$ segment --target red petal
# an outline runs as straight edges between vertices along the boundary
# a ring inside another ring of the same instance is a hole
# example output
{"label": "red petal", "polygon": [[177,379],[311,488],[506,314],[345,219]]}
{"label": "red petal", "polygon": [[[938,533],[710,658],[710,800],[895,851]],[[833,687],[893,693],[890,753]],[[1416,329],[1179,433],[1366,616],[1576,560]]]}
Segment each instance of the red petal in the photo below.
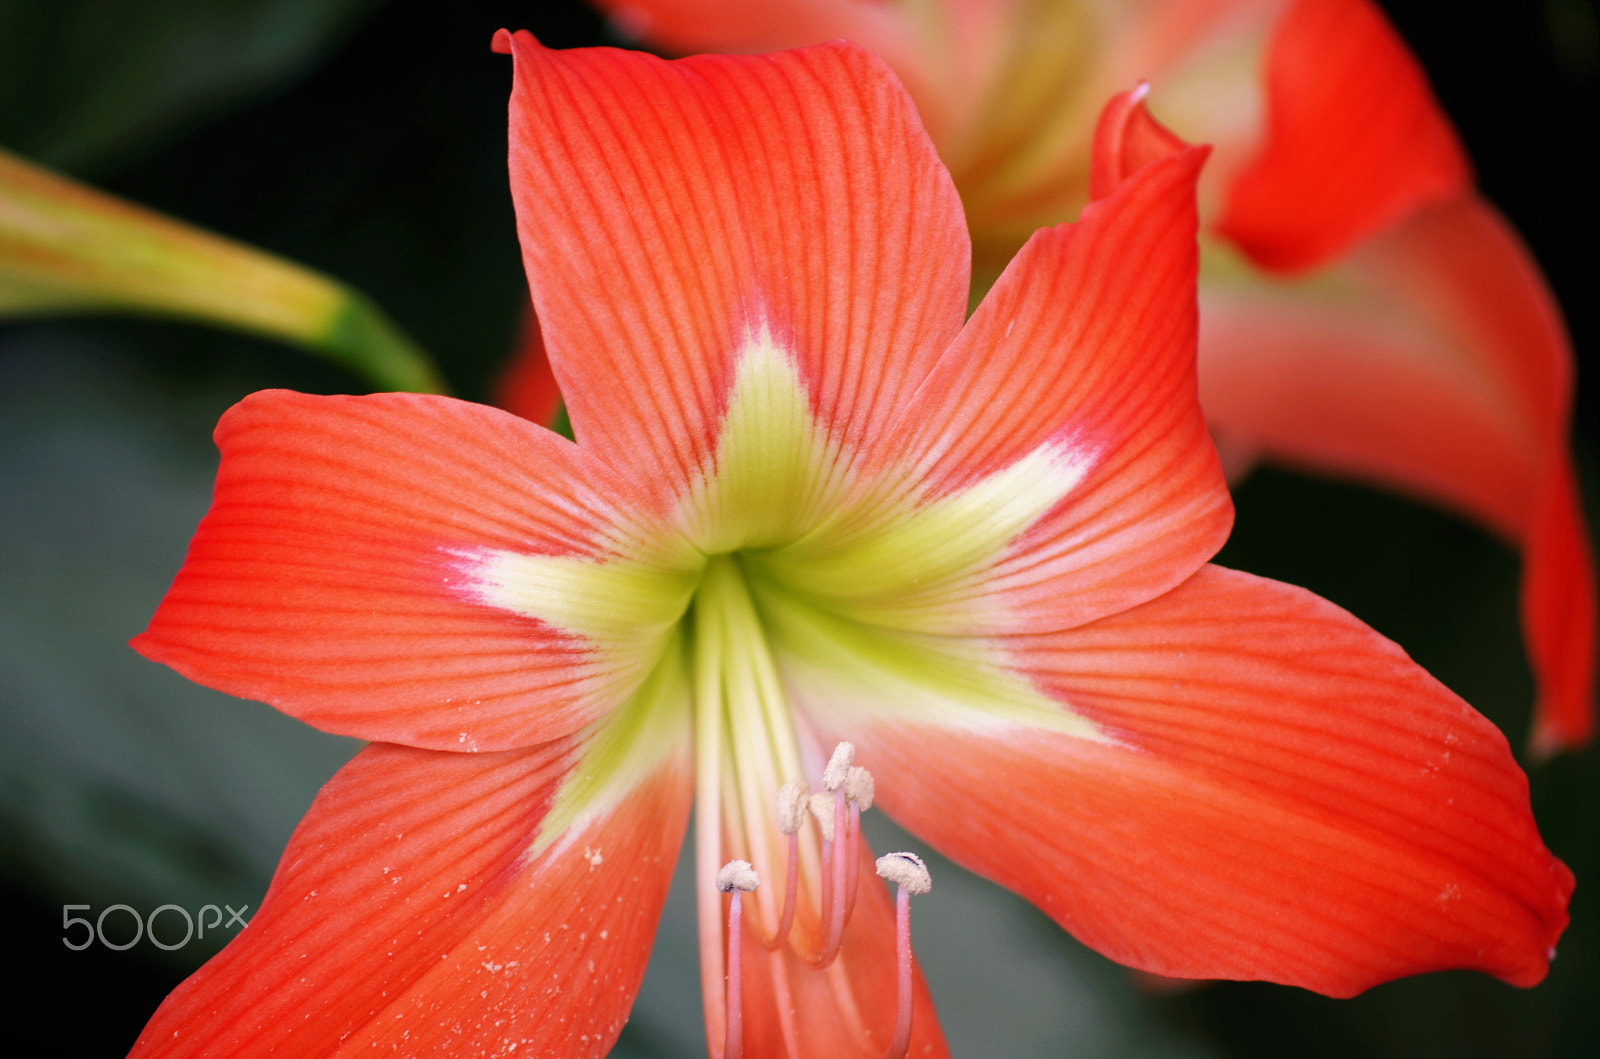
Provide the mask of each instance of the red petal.
{"label": "red petal", "polygon": [[1211,284],[1202,289],[1206,324],[1201,336],[1201,399],[1217,431],[1284,462],[1379,482],[1447,504],[1524,546],[1524,628],[1540,691],[1535,742],[1544,749],[1582,744],[1594,730],[1595,578],[1566,441],[1571,388],[1571,353],[1557,310],[1531,258],[1503,220],[1481,198],[1465,196],[1424,210],[1367,244],[1336,269],[1305,284]]}
{"label": "red petal", "polygon": [[1548,477],[1538,483],[1528,532],[1523,541],[1524,567],[1521,602],[1526,642],[1539,691],[1530,743],[1535,753],[1542,755],[1585,746],[1594,739],[1596,727],[1595,682],[1597,625],[1594,564],[1590,540],[1582,515],[1574,470],[1564,453]]}
{"label": "red petal", "polygon": [[[1055,47],[1064,22],[1081,35],[1085,21],[1069,11],[1052,18],[1021,5],[978,0],[925,4],[854,0],[765,0],[753,4],[724,0],[597,0],[597,6],[612,12],[612,25],[621,35],[677,55],[714,52],[756,54],[847,40],[866,48],[887,62],[915,98],[921,119],[937,139],[949,146],[982,118],[1003,121],[1023,110],[1013,99],[996,97],[997,83],[1019,72],[1012,53],[1022,39],[1062,69],[1063,48]],[[1042,22],[1049,22],[1043,43],[1037,37]],[[1149,13],[1141,9],[1133,17],[1142,21]],[[1033,38],[1017,27],[1023,19]],[[1066,49],[1080,43],[1068,37]]]}
{"label": "red petal", "polygon": [[1148,94],[1148,85],[1142,83],[1138,88],[1121,93],[1112,99],[1103,110],[1096,129],[1090,183],[1090,198],[1095,201],[1110,196],[1118,186],[1146,166],[1182,151],[1188,144],[1151,118],[1144,101]]}
{"label": "red petal", "polygon": [[837,735],[857,742],[857,760],[875,773],[879,800],[891,814],[955,859],[1027,896],[1082,940],[1120,962],[1172,977],[1264,978],[1344,997],[1394,977],[1445,968],[1478,968],[1525,987],[1540,981],[1565,922],[1572,874],[1542,846],[1529,810],[1527,784],[1499,732],[1386,641],[1339,609],[1299,589],[1208,566],[1178,589],[1137,609],[1066,633],[1012,640],[1013,655],[1047,692],[1107,729],[1114,741],[1098,743],[1020,724],[948,729],[894,721]]}
{"label": "red petal", "polygon": [[199,526],[183,568],[135,648],[202,684],[269,703],[329,732],[440,749],[506,749],[572,732],[616,704],[606,661],[567,633],[475,601],[466,564],[475,548],[537,553],[592,555],[612,509],[589,487],[594,472],[572,444],[507,413],[444,398],[397,394],[362,397],[316,397],[279,391],[254,394],[225,414],[215,433],[223,456],[211,509]]}
{"label": "red petal", "polygon": [[495,387],[494,404],[539,425],[551,426],[561,405],[561,395],[547,356],[538,320],[530,303],[524,310],[516,345],[510,361]]}
{"label": "red petal", "polygon": [[1237,243],[1258,265],[1275,270],[1299,270],[1321,263],[1422,205],[1461,193],[1470,181],[1470,165],[1415,58],[1372,0],[1296,0],[1277,26],[1268,52],[1268,130],[1262,152],[1239,173],[1228,193],[1217,233]]}
{"label": "red petal", "polygon": [[131,1054],[138,1059],[187,1056],[305,1056],[505,1054],[603,1056],[622,1027],[638,987],[687,817],[689,786],[684,762],[665,764],[620,800],[529,859],[543,817],[574,762],[575,743],[565,740],[526,751],[466,756],[378,744],[364,750],[326,786],[293,836],[261,908],[233,942],[176,990],[155,1014]]}
{"label": "red petal", "polygon": [[[863,841],[858,896],[837,960],[826,971],[809,968],[787,945],[777,952],[767,952],[748,928],[743,933],[745,1055],[771,1059],[878,1059],[892,1038],[897,1007],[894,902],[876,876],[871,852]],[[920,966],[914,969],[914,1004],[909,1056],[945,1056],[949,1054]],[[724,1038],[721,997],[707,1004],[708,1037],[719,1042]],[[912,907],[914,940],[917,909]]]}
{"label": "red petal", "polygon": [[878,59],[846,43],[763,57],[705,56],[669,63],[641,53],[599,49],[553,52],[522,33],[509,40],[518,64],[512,101],[511,170],[524,257],[548,350],[577,436],[667,502],[709,461],[740,348],[765,335],[789,354],[809,386],[814,412],[835,441],[858,449],[879,434],[960,327],[966,299],[968,246],[959,200],[900,86]]}
{"label": "red petal", "polygon": [[928,478],[937,492],[954,491],[1048,446],[1054,458],[1082,476],[1077,486],[1013,545],[1010,556],[988,574],[982,590],[1004,592],[1011,611],[1027,614],[1031,629],[1061,627],[1125,609],[1184,580],[1222,545],[1231,523],[1232,507],[1195,393],[1195,180],[1206,152],[1189,149],[1147,165],[1126,179],[1110,197],[1087,206],[1080,221],[1042,230],[1023,248],[972,317],[906,418],[905,450],[932,463]]}

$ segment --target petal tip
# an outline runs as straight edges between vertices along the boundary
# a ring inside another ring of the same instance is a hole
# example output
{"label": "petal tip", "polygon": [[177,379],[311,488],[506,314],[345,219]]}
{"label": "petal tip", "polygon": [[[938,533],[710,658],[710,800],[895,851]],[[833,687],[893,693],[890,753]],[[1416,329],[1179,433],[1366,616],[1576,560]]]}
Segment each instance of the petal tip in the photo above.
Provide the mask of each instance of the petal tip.
{"label": "petal tip", "polygon": [[1092,150],[1090,198],[1096,200],[1108,197],[1126,179],[1145,166],[1189,148],[1189,144],[1150,116],[1146,103],[1150,90],[1149,82],[1141,80],[1136,86],[1113,97],[1103,109],[1096,129]]}
{"label": "petal tip", "polygon": [[149,661],[164,665],[170,665],[170,655],[166,648],[167,646],[156,631],[156,619],[152,618],[150,625],[147,629],[128,640],[128,646]]}

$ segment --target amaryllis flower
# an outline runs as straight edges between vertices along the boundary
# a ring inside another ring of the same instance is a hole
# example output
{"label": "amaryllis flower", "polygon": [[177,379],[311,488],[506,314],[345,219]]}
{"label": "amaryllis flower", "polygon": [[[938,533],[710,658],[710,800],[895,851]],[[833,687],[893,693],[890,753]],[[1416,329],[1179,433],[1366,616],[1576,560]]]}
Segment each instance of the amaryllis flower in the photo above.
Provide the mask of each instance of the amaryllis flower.
{"label": "amaryllis flower", "polygon": [[1473,188],[1469,162],[1416,61],[1372,0],[772,0],[600,0],[626,29],[668,50],[756,52],[847,37],[880,52],[907,84],[961,192],[974,238],[976,289],[984,290],[1036,228],[1074,217],[1091,194],[1090,141],[1102,100],[1141,78],[1150,79],[1154,112],[1184,136],[1218,145],[1200,194],[1207,223],[1201,278],[1200,388],[1207,418],[1237,472],[1262,458],[1384,485],[1450,507],[1521,548],[1524,566],[1521,606],[1528,653],[1538,687],[1533,744],[1541,752],[1584,744],[1593,736],[1596,630],[1593,564],[1566,442],[1574,365],[1558,309],[1529,254],[1504,219]]}
{"label": "amaryllis flower", "polygon": [[[1430,968],[1480,968],[1520,986],[1540,981],[1562,926],[1572,876],[1539,842],[1521,774],[1497,730],[1376,634],[1336,607],[1295,588],[1205,564],[1227,535],[1232,509],[1195,395],[1195,185],[1206,151],[1176,142],[1124,94],[1107,111],[1097,169],[1098,202],[1030,240],[968,321],[969,245],[959,199],[905,93],[881,61],[847,43],[757,58],[703,57],[676,62],[610,49],[551,52],[525,34],[496,38],[515,58],[510,167],[525,265],[577,443],[504,412],[436,396],[254,394],[224,416],[215,502],[138,649],[213,687],[266,701],[320,728],[373,741],[316,798],[249,927],[164,1003],[141,1038],[136,1055],[604,1055],[627,1018],[692,804],[707,1022],[714,1055],[879,1057],[909,1017],[911,1055],[946,1053],[925,988],[910,969],[854,819],[873,798],[932,846],[1026,896],[1102,953],[1163,975],[1269,979],[1340,995]],[[928,883],[918,858],[885,857],[905,896]],[[734,910],[737,961],[724,950],[725,908]],[[834,808],[808,823],[807,787]]]}

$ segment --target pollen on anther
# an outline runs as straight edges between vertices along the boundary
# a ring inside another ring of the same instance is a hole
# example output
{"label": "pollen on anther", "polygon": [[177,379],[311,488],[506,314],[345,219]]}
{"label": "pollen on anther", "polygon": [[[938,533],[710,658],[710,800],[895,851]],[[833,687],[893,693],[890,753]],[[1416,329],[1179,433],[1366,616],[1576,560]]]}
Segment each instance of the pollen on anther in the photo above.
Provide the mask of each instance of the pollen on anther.
{"label": "pollen on anther", "polygon": [[876,873],[881,877],[904,888],[907,892],[917,896],[931,891],[931,877],[922,859],[912,852],[895,852],[879,857],[876,862]]}
{"label": "pollen on anther", "polygon": [[862,812],[871,808],[875,795],[875,782],[870,772],[862,766],[852,766],[848,771],[844,786],[846,797],[857,805]]}
{"label": "pollen on anther", "polygon": [[839,790],[846,782],[848,771],[853,764],[855,749],[852,743],[842,741],[835,748],[823,773],[823,785],[829,791]]}
{"label": "pollen on anther", "polygon": [[787,835],[795,834],[804,823],[809,797],[809,786],[803,779],[797,779],[784,784],[779,790],[776,801],[776,811],[778,826],[781,833]]}
{"label": "pollen on anther", "polygon": [[716,884],[718,891],[725,893],[735,891],[750,892],[757,888],[760,879],[749,861],[733,860],[722,866],[717,875]]}
{"label": "pollen on anther", "polygon": [[812,815],[816,821],[823,838],[831,842],[834,838],[834,796],[821,792],[810,795],[808,802],[808,806]]}

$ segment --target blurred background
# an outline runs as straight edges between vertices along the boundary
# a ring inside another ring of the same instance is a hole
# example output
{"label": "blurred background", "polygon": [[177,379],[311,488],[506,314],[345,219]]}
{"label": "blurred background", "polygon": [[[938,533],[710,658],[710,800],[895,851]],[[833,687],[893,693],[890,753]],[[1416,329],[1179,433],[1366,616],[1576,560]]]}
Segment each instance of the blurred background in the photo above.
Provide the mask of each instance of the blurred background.
{"label": "blurred background", "polygon": [[[0,322],[0,919],[4,946],[0,1036],[18,1055],[121,1056],[166,992],[237,930],[221,927],[168,952],[144,938],[124,949],[64,946],[63,906],[200,909],[256,907],[293,823],[356,745],[194,685],[126,648],[160,598],[207,503],[216,458],[208,433],[223,409],[257,388],[362,393],[365,382],[289,346],[203,327],[119,316]],[[505,174],[505,105],[512,65],[487,49],[495,28],[528,28],[553,47],[615,42],[600,17],[575,0],[0,0],[0,146],[127,198],[318,268],[366,292],[437,359],[455,394],[483,399],[512,346],[524,295]],[[1600,753],[1593,749],[1529,767],[1536,812],[1548,843],[1579,875],[1572,922],[1547,982],[1528,992],[1470,973],[1392,982],[1348,1002],[1265,985],[1228,983],[1164,992],[1086,950],[1024,903],[935,859],[936,891],[918,904],[917,945],[955,1054],[962,1057],[1600,1056],[1600,918],[1589,896],[1600,867]],[[1448,5],[1386,0],[1383,5],[1420,56],[1476,162],[1481,186],[1526,236],[1562,301],[1580,356],[1577,443],[1591,523],[1596,522],[1594,441],[1599,424],[1594,137],[1600,40],[1591,0],[1530,0]],[[1238,490],[1239,525],[1220,562],[1311,587],[1375,625],[1525,745],[1531,688],[1515,622],[1515,556],[1472,526],[1394,496],[1264,468]],[[677,887],[642,995],[615,1055],[703,1056],[690,895]],[[117,911],[102,924],[112,942],[133,937],[131,917]],[[874,820],[875,844],[923,847]],[[171,912],[161,938],[176,939],[182,918]]]}

